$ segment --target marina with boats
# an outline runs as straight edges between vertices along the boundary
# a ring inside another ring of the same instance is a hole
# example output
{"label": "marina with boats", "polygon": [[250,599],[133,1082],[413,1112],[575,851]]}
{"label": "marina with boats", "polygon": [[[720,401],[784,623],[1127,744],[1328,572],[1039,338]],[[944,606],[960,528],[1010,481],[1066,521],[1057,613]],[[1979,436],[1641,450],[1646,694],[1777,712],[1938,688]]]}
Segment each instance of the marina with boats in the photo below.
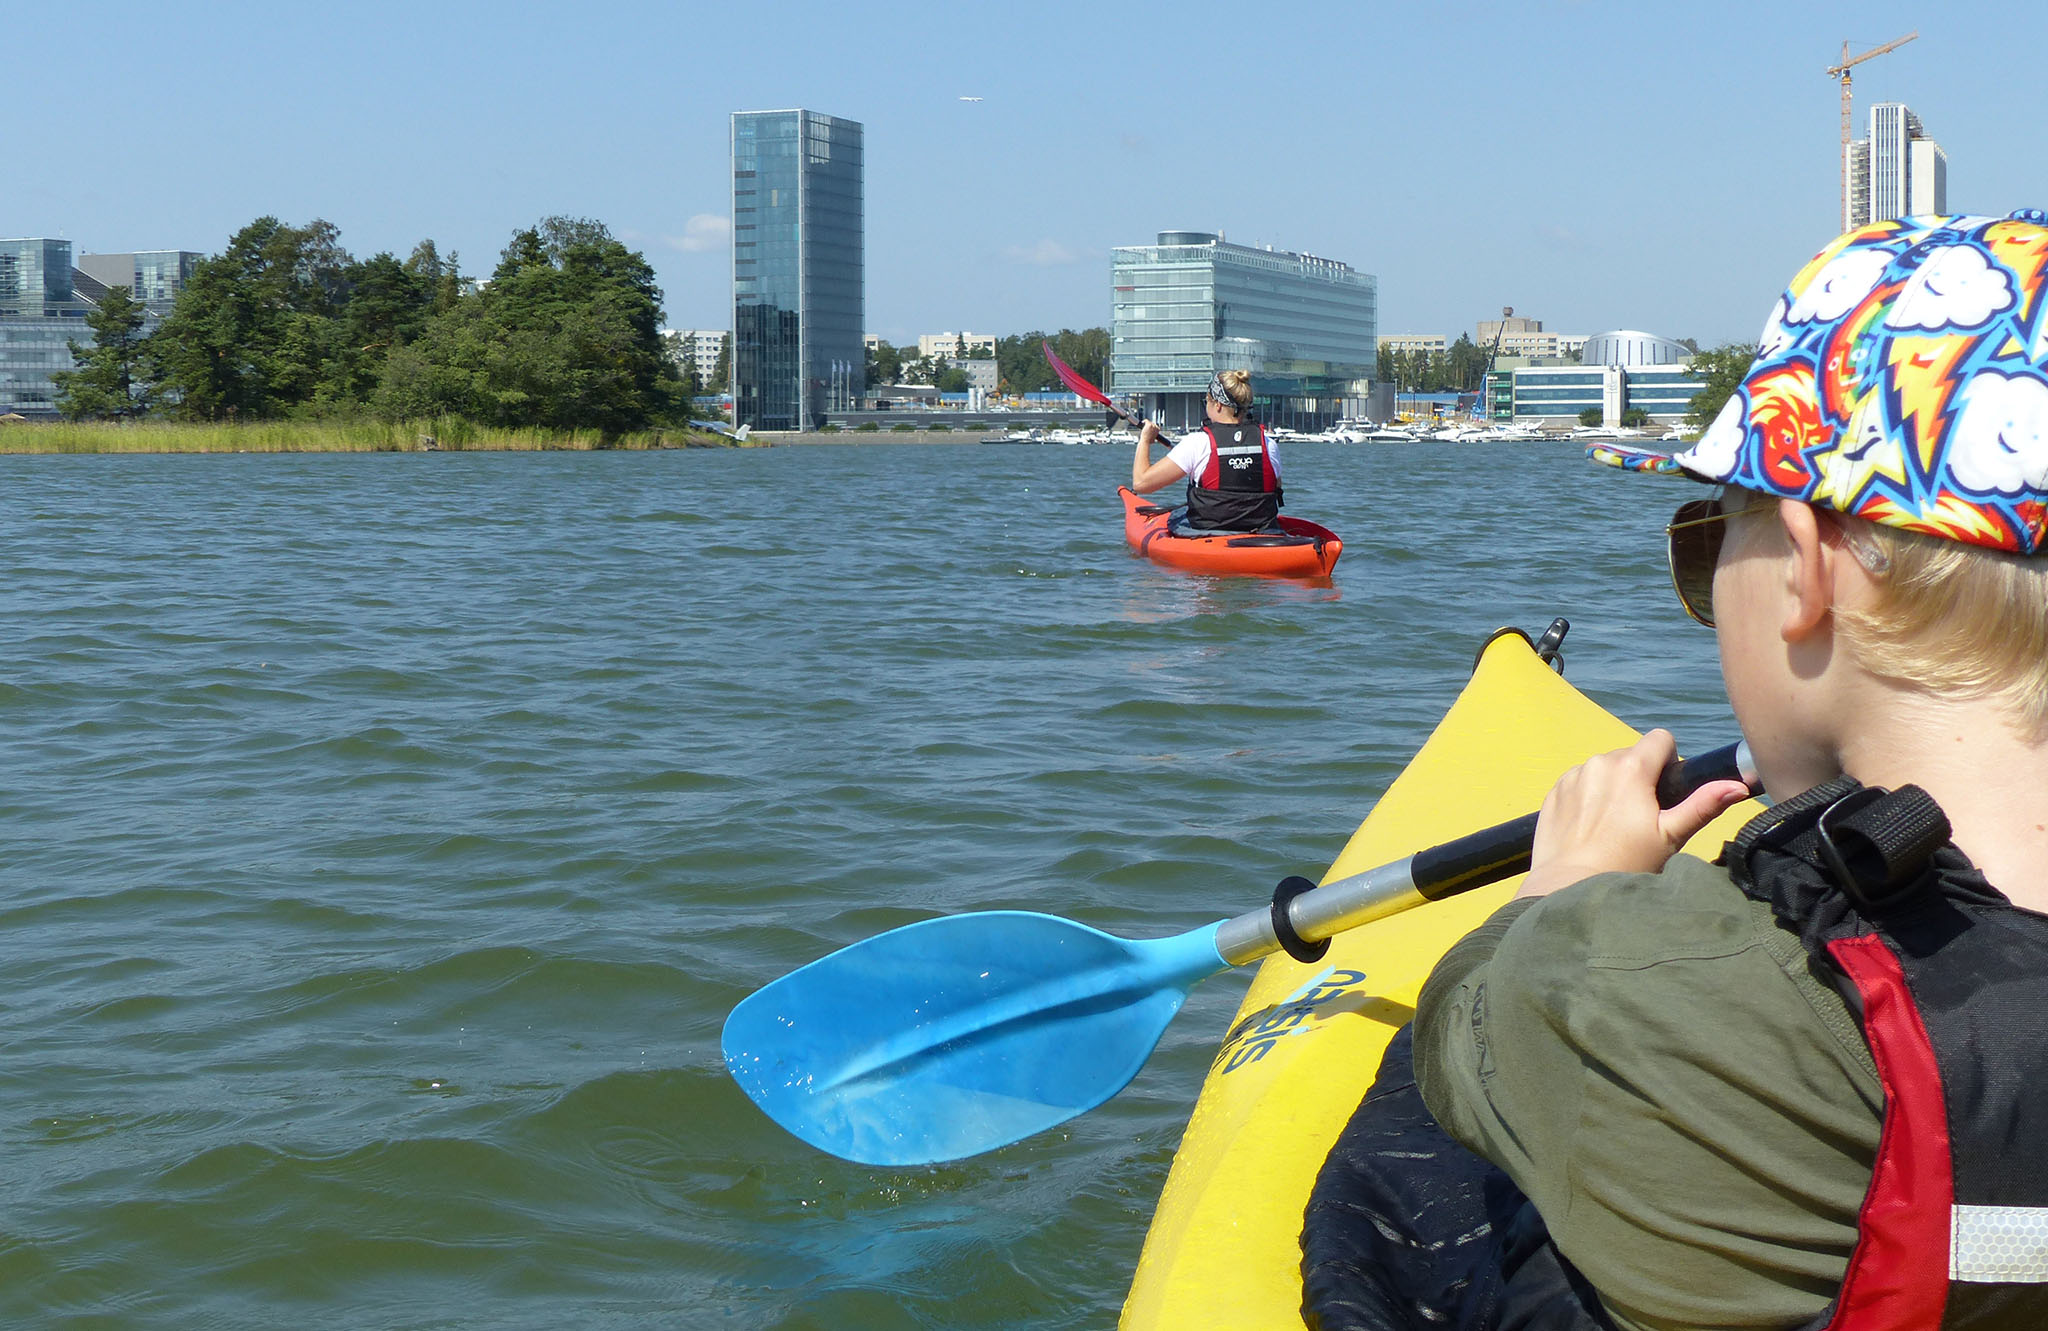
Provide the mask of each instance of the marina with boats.
{"label": "marina with boats", "polygon": [[[1498,423],[1427,421],[1387,423],[1354,420],[1341,421],[1325,430],[1309,432],[1276,427],[1270,433],[1277,443],[1395,444],[1429,442],[1480,443],[1564,442],[1582,444],[1622,440],[1651,441],[1668,444],[1684,442],[1687,437],[1674,427],[1658,433],[1630,427],[1584,426],[1545,428],[1522,422]],[[1068,427],[1015,429],[981,438],[982,444],[1129,445],[1134,437],[1129,429],[1121,427],[1086,430]]]}

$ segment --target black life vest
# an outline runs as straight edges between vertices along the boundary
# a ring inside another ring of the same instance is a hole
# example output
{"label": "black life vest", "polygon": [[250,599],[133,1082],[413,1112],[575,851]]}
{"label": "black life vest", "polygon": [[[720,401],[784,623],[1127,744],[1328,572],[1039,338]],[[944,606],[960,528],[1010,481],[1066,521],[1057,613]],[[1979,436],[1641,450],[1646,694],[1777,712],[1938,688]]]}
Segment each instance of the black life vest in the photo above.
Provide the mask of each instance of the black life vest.
{"label": "black life vest", "polygon": [[1798,934],[1819,974],[1833,983],[1858,1015],[1886,1095],[1879,1153],[1858,1220],[1858,1239],[1838,1299],[1806,1331],[2012,1331],[2048,1327],[2048,918],[2016,907],[1992,887],[1949,840],[1949,822],[1931,798],[1913,785],[1888,793],[1844,777],[1776,806],[1745,826],[1720,859],[1739,886]]}
{"label": "black life vest", "polygon": [[1282,503],[1281,485],[1263,426],[1254,423],[1224,424],[1210,422],[1204,427],[1212,443],[1208,460],[1199,474],[1189,476],[1187,526],[1207,530],[1258,531],[1274,523]]}

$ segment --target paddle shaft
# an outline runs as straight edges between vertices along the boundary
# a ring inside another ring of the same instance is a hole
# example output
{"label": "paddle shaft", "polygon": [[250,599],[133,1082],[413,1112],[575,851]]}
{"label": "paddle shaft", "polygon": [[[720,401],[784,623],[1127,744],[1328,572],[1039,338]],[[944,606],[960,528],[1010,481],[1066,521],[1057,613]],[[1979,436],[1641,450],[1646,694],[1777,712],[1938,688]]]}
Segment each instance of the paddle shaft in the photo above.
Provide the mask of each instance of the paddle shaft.
{"label": "paddle shaft", "polygon": [[[1287,921],[1298,938],[1312,944],[1362,924],[1503,880],[1528,870],[1538,814],[1532,813],[1418,852],[1403,859],[1334,881],[1293,898],[1286,908]],[[1729,745],[1668,766],[1658,780],[1659,805],[1670,808],[1710,781],[1741,780],[1754,791],[1761,789],[1747,742]],[[1236,967],[1283,949],[1269,906],[1226,921],[1217,929],[1216,946],[1221,959]]]}
{"label": "paddle shaft", "polygon": [[[1078,396],[1097,402],[1126,422],[1141,430],[1146,422],[1142,416],[1136,415],[1115,403],[1105,392],[1082,377],[1053,352],[1048,342],[1042,341],[1042,349],[1047,360],[1063,383]],[[1170,447],[1177,441],[1160,428],[1158,438]]]}

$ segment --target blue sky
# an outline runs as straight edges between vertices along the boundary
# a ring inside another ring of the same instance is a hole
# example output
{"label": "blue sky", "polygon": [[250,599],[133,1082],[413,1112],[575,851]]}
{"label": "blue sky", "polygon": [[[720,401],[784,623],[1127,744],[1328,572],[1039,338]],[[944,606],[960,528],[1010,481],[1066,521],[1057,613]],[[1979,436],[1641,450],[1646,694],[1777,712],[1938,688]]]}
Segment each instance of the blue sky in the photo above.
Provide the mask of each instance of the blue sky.
{"label": "blue sky", "polygon": [[1838,87],[1823,74],[1847,37],[1861,49],[1919,29],[1919,40],[1857,68],[1857,123],[1872,100],[1907,101],[1950,155],[1950,208],[1988,213],[2048,204],[2048,146],[2037,126],[2048,4],[1815,3],[1241,4],[862,4],[446,3],[264,4],[38,6],[10,17],[16,53],[1,91],[15,164],[0,183],[0,235],[64,235],[81,250],[213,249],[254,216],[332,220],[352,252],[405,251],[424,236],[488,271],[512,230],[553,212],[597,217],[650,257],[674,326],[726,326],[729,112],[801,105],[865,123],[869,329],[893,340],[957,327],[997,333],[1108,322],[1108,249],[1183,227],[1335,257],[1380,277],[1382,332],[1467,330],[1506,304],[1567,333],[1628,326],[1709,343],[1753,338],[1779,286],[1832,235],[1837,214]]}

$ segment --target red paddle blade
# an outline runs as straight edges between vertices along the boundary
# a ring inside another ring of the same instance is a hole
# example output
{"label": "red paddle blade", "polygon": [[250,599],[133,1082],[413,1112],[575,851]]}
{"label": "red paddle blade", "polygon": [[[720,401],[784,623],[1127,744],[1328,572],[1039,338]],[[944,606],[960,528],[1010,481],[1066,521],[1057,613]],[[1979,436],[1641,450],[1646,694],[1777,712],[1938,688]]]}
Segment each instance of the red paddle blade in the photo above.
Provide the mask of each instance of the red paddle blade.
{"label": "red paddle blade", "polygon": [[1054,353],[1048,341],[1042,341],[1043,353],[1058,378],[1069,390],[1086,399],[1105,406],[1113,405],[1106,394],[1083,378]]}

